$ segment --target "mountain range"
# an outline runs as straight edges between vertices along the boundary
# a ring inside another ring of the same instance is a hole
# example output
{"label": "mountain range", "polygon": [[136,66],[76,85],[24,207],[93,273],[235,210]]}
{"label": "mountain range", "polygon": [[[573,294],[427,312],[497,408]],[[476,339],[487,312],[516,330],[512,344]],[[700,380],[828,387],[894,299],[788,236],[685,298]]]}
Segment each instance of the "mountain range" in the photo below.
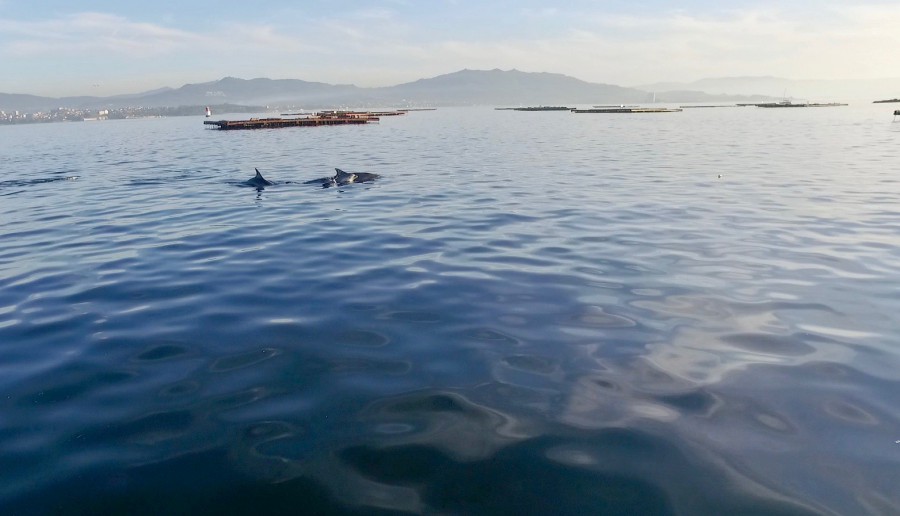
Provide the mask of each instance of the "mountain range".
{"label": "mountain range", "polygon": [[860,100],[869,101],[900,96],[900,78],[836,80],[797,80],[768,76],[708,78],[686,83],[666,82],[638,85],[633,88],[650,91],[693,90],[718,95],[729,95],[738,94],[775,97],[779,98],[786,97],[811,101],[845,101]]}
{"label": "mountain range", "polygon": [[81,96],[56,98],[19,94],[0,93],[0,111],[45,111],[61,107],[76,109],[109,109],[135,107],[163,107],[229,104],[280,107],[297,107],[311,109],[341,107],[403,107],[469,105],[517,106],[524,105],[559,105],[648,102],[654,99],[659,102],[694,102],[770,100],[766,95],[745,95],[733,92],[709,94],[680,84],[668,90],[661,88],[633,88],[588,82],[563,74],[509,70],[465,70],[388,87],[363,88],[352,85],[331,84],[292,79],[275,80],[266,78],[244,79],[229,77],[210,82],[184,85],[178,88],[164,88],[142,93],[102,97]]}

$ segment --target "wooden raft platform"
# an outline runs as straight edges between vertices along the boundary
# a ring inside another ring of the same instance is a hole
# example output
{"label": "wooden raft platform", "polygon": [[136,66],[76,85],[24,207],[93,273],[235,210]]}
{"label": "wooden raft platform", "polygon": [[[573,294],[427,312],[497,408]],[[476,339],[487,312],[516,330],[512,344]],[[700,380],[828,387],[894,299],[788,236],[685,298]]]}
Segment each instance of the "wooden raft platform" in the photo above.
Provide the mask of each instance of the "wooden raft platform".
{"label": "wooden raft platform", "polygon": [[663,113],[680,112],[683,110],[679,108],[654,108],[632,107],[617,107],[613,108],[580,109],[572,109],[571,113]]}
{"label": "wooden raft platform", "polygon": [[533,107],[517,107],[512,109],[516,111],[529,111],[527,112],[536,111],[568,111],[572,109],[564,106],[535,106]]}
{"label": "wooden raft platform", "polygon": [[221,130],[302,127],[331,126],[338,125],[356,125],[379,121],[379,116],[401,115],[403,112],[361,112],[339,111],[323,111],[310,116],[295,118],[252,118],[248,120],[230,120],[204,121],[204,125],[212,126]]}

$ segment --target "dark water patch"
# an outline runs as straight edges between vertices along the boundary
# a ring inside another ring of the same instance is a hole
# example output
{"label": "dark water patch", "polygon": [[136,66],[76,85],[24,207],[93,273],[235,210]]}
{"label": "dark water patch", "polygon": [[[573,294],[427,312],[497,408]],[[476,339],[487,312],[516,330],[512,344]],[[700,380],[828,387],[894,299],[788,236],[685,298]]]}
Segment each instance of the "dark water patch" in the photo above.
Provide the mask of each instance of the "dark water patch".
{"label": "dark water patch", "polygon": [[129,282],[114,282],[85,289],[67,296],[70,302],[79,303],[109,299],[118,299],[125,298],[133,300],[139,300],[148,302],[166,300],[188,295],[202,294],[207,287],[201,284],[190,282],[172,284],[161,287],[150,282],[133,279]]}
{"label": "dark water patch", "polygon": [[128,181],[127,185],[131,187],[154,186],[165,185],[171,182],[165,179],[153,179],[143,178],[141,179],[135,179]]}
{"label": "dark water patch", "polygon": [[657,400],[675,408],[682,414],[692,414],[707,415],[717,407],[721,402],[716,396],[703,390],[698,390],[691,392],[665,395],[656,397]]}
{"label": "dark water patch", "polygon": [[824,403],[824,409],[827,414],[833,417],[846,422],[862,425],[875,425],[879,423],[877,418],[863,408],[854,403],[843,400],[832,400]]}
{"label": "dark water patch", "polygon": [[537,254],[544,254],[554,256],[569,256],[575,253],[573,250],[569,248],[554,246],[550,246],[536,250]]}
{"label": "dark water patch", "polygon": [[253,366],[262,362],[276,357],[282,353],[280,350],[272,348],[263,348],[230,356],[222,357],[215,360],[210,366],[210,371],[216,373],[220,373]]}
{"label": "dark water patch", "polygon": [[595,377],[589,379],[592,384],[598,387],[603,390],[606,390],[616,392],[623,390],[622,386],[617,382],[603,377]]}
{"label": "dark water patch", "polygon": [[796,335],[784,336],[761,333],[728,334],[722,337],[723,341],[748,351],[758,353],[782,356],[802,356],[812,354],[816,351],[815,347],[806,343],[803,335]]}
{"label": "dark water patch", "polygon": [[54,372],[51,378],[31,382],[29,386],[32,392],[21,397],[17,403],[21,406],[34,406],[58,404],[68,402],[73,402],[99,389],[103,389],[126,381],[134,377],[135,373],[124,371],[93,371],[84,367],[75,366],[66,371]]}
{"label": "dark water patch", "polygon": [[[545,514],[645,514],[714,513],[720,510],[745,514],[818,514],[817,510],[749,488],[743,491],[711,468],[703,471],[703,477],[714,491],[688,494],[681,489],[696,480],[678,475],[691,463],[685,455],[666,441],[655,436],[632,430],[616,429],[581,438],[546,437],[526,440],[506,447],[484,460],[460,461],[434,448],[414,444],[391,446],[351,446],[341,451],[340,458],[354,471],[374,482],[416,490],[424,506],[423,512]],[[467,478],[478,478],[479,482],[468,482]]]}
{"label": "dark water patch", "polygon": [[806,364],[807,369],[808,368],[817,375],[832,380],[848,380],[859,374],[858,372],[847,366],[842,364],[831,362],[819,362],[817,361]]}
{"label": "dark water patch", "polygon": [[0,189],[26,187],[49,183],[71,181],[75,181],[79,179],[79,176],[72,175],[68,176],[58,176],[37,178],[10,180],[0,181]]}
{"label": "dark water patch", "polygon": [[662,369],[659,365],[643,359],[632,360],[628,365],[628,374],[635,386],[644,392],[670,393],[682,391],[692,386],[691,382],[685,380]]}
{"label": "dark water patch", "polygon": [[198,392],[200,390],[201,386],[200,382],[193,380],[187,380],[175,384],[169,385],[160,390],[158,394],[160,398],[169,399],[175,399],[191,395]]}
{"label": "dark water patch", "polygon": [[136,360],[143,361],[158,361],[172,358],[186,354],[189,350],[189,348],[180,344],[159,344],[137,355]]}
{"label": "dark water patch", "polygon": [[466,338],[487,343],[494,345],[519,345],[520,341],[516,338],[501,331],[489,328],[478,328],[466,332],[465,335]]}
{"label": "dark water patch", "polygon": [[[376,332],[365,330],[349,330],[340,333],[336,337],[337,343],[349,346],[358,347],[375,348],[384,346],[391,342],[389,338]],[[418,318],[413,320],[418,322]]]}
{"label": "dark water patch", "polygon": [[[638,479],[615,475],[592,474],[540,461],[524,452],[522,456],[516,456],[514,451],[505,452],[486,461],[462,464],[433,449],[419,446],[403,446],[383,449],[362,447],[346,449],[340,458],[368,478],[380,483],[399,484],[418,488],[428,512],[471,513],[558,514],[673,514],[670,503],[662,490]],[[480,483],[467,482],[467,478],[480,478]]]}
{"label": "dark water patch", "polygon": [[636,321],[623,316],[607,313],[603,308],[591,306],[584,309],[578,313],[569,317],[567,322],[586,327],[599,328],[626,328],[636,326]]}
{"label": "dark water patch", "polygon": [[427,443],[454,457],[466,460],[485,457],[509,443],[521,438],[523,434],[515,418],[474,402],[456,393],[426,391],[377,401],[365,409],[361,414],[362,419],[378,427],[388,424],[402,424],[416,428],[415,432],[391,436],[391,442],[408,444]]}
{"label": "dark water patch", "polygon": [[749,413],[753,419],[767,429],[781,433],[793,434],[797,432],[797,428],[784,418],[777,414],[751,410]]}
{"label": "dark water patch", "polygon": [[775,313],[793,310],[809,311],[829,313],[835,315],[839,315],[833,308],[827,305],[820,303],[777,301],[771,301],[760,303],[744,303],[730,302],[728,307],[736,313],[741,314],[752,314],[756,313],[761,314]]}
{"label": "dark water patch", "polygon": [[301,464],[309,461],[316,457],[318,452],[315,440],[308,436],[292,434],[283,437],[270,439],[253,446],[253,453],[260,456],[270,458],[275,458],[282,461]]}
{"label": "dark water patch", "polygon": [[492,381],[480,385],[471,391],[473,396],[486,406],[499,407],[504,407],[510,420],[517,422],[517,435],[534,435],[539,434],[544,420],[557,411],[559,406],[565,402],[565,394],[545,384],[535,387],[530,383],[526,382],[522,385],[504,381]]}
{"label": "dark water patch", "polygon": [[553,372],[557,369],[558,365],[554,359],[545,357],[530,355],[512,355],[504,358],[503,360],[512,367],[526,371],[542,374],[549,374]]}
{"label": "dark water patch", "polygon": [[441,315],[436,313],[412,311],[395,311],[386,313],[383,317],[411,323],[435,323],[441,320]]}
{"label": "dark water patch", "polygon": [[188,435],[195,422],[195,417],[192,412],[185,410],[175,410],[145,415],[132,420],[112,424],[86,431],[83,438],[86,443],[131,443],[145,445],[153,445],[168,440],[174,439]]}
{"label": "dark water patch", "polygon": [[[315,480],[305,477],[298,477],[274,484],[251,477],[234,469],[227,449],[213,448],[207,451],[195,452],[173,457],[151,464],[130,468],[96,468],[76,477],[55,483],[45,488],[45,493],[54,496],[33,497],[14,499],[2,505],[9,514],[155,514],[188,515],[213,512],[219,514],[245,514],[257,512],[272,514],[294,514],[299,510],[311,514],[372,514],[373,512],[344,506],[337,495]],[[191,482],[173,482],[172,478],[180,478],[187,473],[191,477]]]}
{"label": "dark water patch", "polygon": [[337,373],[358,373],[362,372],[375,373],[380,373],[392,375],[401,375],[409,373],[413,367],[411,363],[404,361],[390,361],[374,359],[356,358],[345,357],[332,360],[330,371]]}
{"label": "dark water patch", "polygon": [[393,402],[387,408],[388,412],[407,413],[451,412],[462,413],[477,413],[477,411],[472,411],[470,406],[460,397],[452,394],[427,394]]}
{"label": "dark water patch", "polygon": [[250,425],[245,428],[241,437],[248,443],[254,445],[261,443],[283,438],[296,436],[302,433],[302,429],[293,424],[283,421],[262,421]]}
{"label": "dark water patch", "polygon": [[378,310],[379,307],[377,305],[358,303],[352,303],[347,307],[351,310],[362,312],[368,312]]}
{"label": "dark water patch", "polygon": [[133,228],[126,224],[100,224],[90,228],[91,233],[97,236],[102,235],[125,235],[130,234],[133,230]]}
{"label": "dark water patch", "polygon": [[230,392],[205,399],[200,408],[212,414],[217,414],[260,402],[274,393],[265,387],[258,386],[249,388],[234,392]]}

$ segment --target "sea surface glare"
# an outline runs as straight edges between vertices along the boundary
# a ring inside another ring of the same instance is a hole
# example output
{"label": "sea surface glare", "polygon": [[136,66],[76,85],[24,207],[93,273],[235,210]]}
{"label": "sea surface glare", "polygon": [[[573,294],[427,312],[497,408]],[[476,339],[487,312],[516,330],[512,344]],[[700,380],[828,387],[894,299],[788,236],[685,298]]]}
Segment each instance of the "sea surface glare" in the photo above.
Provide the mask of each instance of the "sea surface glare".
{"label": "sea surface glare", "polygon": [[[200,117],[0,126],[0,515],[80,514],[685,514],[900,514],[900,122],[892,124],[890,107],[862,104],[847,107],[792,109],[722,108],[659,114],[581,114],[464,108],[416,112],[363,126],[237,131],[205,130]],[[381,175],[375,182],[328,189],[302,182],[334,174],[334,168]],[[259,190],[242,185],[256,168],[275,185]]]}

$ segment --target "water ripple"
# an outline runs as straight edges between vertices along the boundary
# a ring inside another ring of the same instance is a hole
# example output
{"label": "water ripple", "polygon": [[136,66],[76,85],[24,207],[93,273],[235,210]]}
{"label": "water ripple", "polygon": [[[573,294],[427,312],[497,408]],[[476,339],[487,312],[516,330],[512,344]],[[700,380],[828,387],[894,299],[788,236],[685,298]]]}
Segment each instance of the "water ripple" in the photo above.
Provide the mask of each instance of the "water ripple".
{"label": "water ripple", "polygon": [[[687,110],[678,117],[613,117],[466,109],[413,113],[364,127],[222,133],[202,130],[194,117],[1,128],[0,227],[0,465],[0,509],[4,514],[270,512],[299,507],[310,513],[815,514],[898,513],[894,457],[900,413],[890,394],[896,390],[900,257],[896,137],[874,105],[840,110]],[[337,167],[382,174],[378,182],[334,190],[302,184]],[[257,166],[277,183],[263,191],[237,187]]]}

